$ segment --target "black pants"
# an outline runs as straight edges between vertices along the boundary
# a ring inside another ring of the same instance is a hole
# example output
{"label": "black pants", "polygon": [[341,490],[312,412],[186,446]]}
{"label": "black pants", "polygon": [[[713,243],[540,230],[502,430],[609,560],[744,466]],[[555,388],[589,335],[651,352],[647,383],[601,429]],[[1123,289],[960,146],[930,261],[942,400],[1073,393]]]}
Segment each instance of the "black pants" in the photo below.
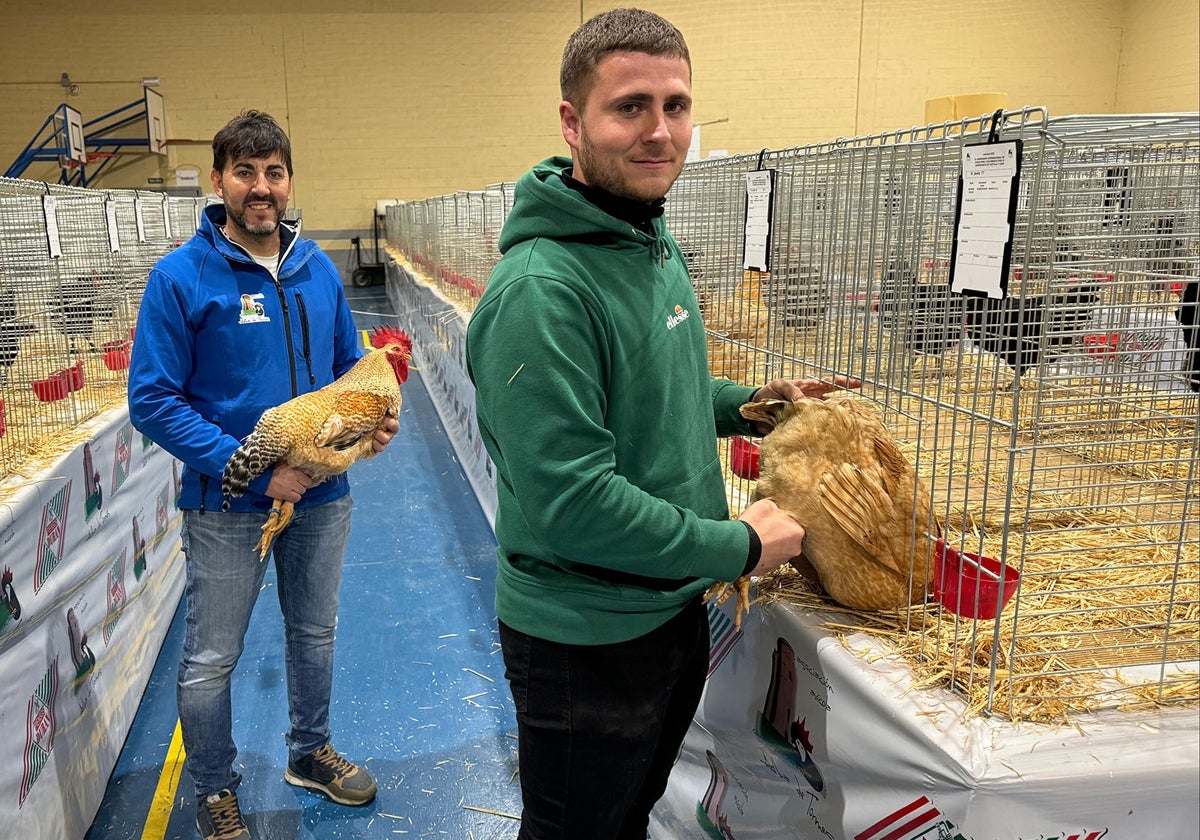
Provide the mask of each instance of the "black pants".
{"label": "black pants", "polygon": [[667,623],[648,634],[623,643],[592,646],[564,645],[529,636],[500,623],[499,629],[507,676],[516,706],[519,743],[519,765],[524,811],[518,840],[645,840],[650,811],[666,790],[667,779],[697,707],[707,673],[709,634],[706,609],[698,599]]}

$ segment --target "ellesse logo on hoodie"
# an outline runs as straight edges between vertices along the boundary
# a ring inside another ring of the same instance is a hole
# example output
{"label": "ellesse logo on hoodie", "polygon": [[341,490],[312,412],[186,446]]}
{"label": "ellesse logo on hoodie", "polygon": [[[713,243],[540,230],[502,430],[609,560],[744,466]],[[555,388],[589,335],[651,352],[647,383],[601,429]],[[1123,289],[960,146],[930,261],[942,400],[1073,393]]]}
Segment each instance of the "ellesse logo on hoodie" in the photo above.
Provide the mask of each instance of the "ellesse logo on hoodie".
{"label": "ellesse logo on hoodie", "polygon": [[672,329],[679,324],[686,320],[689,316],[689,311],[685,309],[680,305],[676,305],[673,314],[669,315],[666,322],[668,330]]}

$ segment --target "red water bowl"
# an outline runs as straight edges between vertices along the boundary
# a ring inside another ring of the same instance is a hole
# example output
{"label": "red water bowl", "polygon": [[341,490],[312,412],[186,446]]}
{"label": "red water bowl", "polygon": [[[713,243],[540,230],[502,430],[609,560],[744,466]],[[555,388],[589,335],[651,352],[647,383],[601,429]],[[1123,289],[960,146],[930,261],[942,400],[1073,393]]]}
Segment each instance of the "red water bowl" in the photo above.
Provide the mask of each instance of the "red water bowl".
{"label": "red water bowl", "polygon": [[34,380],[31,384],[33,390],[40,401],[47,402],[61,400],[69,393],[78,390],[83,387],[85,380],[82,364],[77,364],[71,367],[54,371],[49,377],[39,380]]}
{"label": "red water bowl", "polygon": [[131,354],[129,341],[109,341],[102,344],[103,361],[107,369],[114,371],[129,369]]}
{"label": "red water bowl", "polygon": [[945,609],[962,617],[987,620],[994,619],[1010,601],[1019,586],[1019,572],[994,558],[963,552],[938,538],[935,548],[935,563],[934,588],[935,596]]}
{"label": "red water bowl", "polygon": [[730,467],[733,473],[739,477],[748,480],[757,480],[759,473],[759,457],[760,443],[744,436],[736,436],[731,439],[730,452]]}
{"label": "red water bowl", "polygon": [[67,389],[68,392],[76,391],[82,388],[85,382],[84,370],[81,363],[78,363],[65,370]]}
{"label": "red water bowl", "polygon": [[32,381],[31,386],[38,399],[43,402],[57,401],[63,399],[68,392],[68,379],[65,369],[53,373],[50,377]]}

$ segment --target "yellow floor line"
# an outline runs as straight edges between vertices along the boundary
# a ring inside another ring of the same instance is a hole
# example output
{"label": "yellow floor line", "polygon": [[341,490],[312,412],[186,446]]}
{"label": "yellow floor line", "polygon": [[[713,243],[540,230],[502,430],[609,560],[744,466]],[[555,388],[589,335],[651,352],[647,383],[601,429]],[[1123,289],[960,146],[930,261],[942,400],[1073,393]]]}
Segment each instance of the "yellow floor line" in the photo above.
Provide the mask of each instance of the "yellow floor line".
{"label": "yellow floor line", "polygon": [[184,765],[184,754],[181,726],[178,720],[157,787],[147,815],[142,840],[161,840],[165,838],[175,799],[177,789]]}

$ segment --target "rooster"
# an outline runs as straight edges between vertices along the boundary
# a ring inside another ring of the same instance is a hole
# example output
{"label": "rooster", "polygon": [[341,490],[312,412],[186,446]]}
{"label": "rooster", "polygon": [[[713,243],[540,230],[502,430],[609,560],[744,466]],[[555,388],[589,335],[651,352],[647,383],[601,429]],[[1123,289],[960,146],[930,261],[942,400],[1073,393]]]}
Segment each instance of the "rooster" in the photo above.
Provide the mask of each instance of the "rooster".
{"label": "rooster", "polygon": [[917,271],[906,260],[895,260],[889,265],[883,280],[876,308],[884,325],[900,336],[904,347],[916,353],[939,356],[958,344],[963,330],[963,307],[961,298],[950,294],[949,287],[943,284],[919,282]]}
{"label": "rooster", "polygon": [[[374,456],[373,435],[389,417],[398,419],[401,403],[400,385],[406,381],[412,345],[407,333],[390,328],[376,328],[371,337],[372,350],[332,383],[316,391],[303,394],[266,411],[226,465],[222,480],[222,493],[227,497],[223,508],[228,510],[228,498],[243,496],[251,480],[280,462],[302,470],[317,484],[342,473],[359,460]],[[293,513],[293,503],[276,499],[256,547],[263,561],[277,535],[288,525]]]}
{"label": "rooster", "polygon": [[1043,295],[1009,296],[1000,300],[972,298],[967,305],[967,334],[978,347],[1003,359],[1014,372],[1014,387],[1026,370],[1037,367],[1041,359],[1052,360],[1060,355],[1065,347],[1072,344],[1091,317],[1100,297],[1100,287],[1097,282],[1075,284],[1067,291]]}
{"label": "rooster", "polygon": [[1181,300],[1177,312],[1177,316],[1183,331],[1184,341],[1188,348],[1188,360],[1185,366],[1185,377],[1191,390],[1200,393],[1200,280],[1193,278],[1181,289]]}
{"label": "rooster", "polygon": [[[932,577],[932,549],[924,534],[942,530],[933,519],[930,494],[896,444],[895,440],[870,403],[848,394],[837,394],[823,400],[769,400],[744,404],[740,411],[745,418],[774,426],[761,443],[759,477],[752,499],[769,498],[805,526],[803,554],[789,562],[804,576],[820,584],[833,600],[851,609],[875,611],[898,608],[924,599]],[[747,577],[734,583],[738,595],[737,624],[749,606]],[[726,590],[717,602],[729,596]]]}
{"label": "rooster", "polygon": [[21,339],[37,333],[37,328],[31,323],[18,320],[16,293],[10,289],[0,290],[0,385],[6,384],[11,369],[19,357]]}

